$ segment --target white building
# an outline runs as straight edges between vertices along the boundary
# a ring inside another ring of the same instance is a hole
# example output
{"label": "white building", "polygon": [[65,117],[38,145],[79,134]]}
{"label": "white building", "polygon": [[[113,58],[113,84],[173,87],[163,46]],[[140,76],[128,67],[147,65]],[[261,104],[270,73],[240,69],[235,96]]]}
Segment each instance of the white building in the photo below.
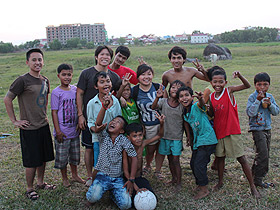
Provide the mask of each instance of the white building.
{"label": "white building", "polygon": [[191,36],[191,42],[192,44],[201,43],[208,43],[209,39],[210,38],[208,34],[194,34],[192,35]]}

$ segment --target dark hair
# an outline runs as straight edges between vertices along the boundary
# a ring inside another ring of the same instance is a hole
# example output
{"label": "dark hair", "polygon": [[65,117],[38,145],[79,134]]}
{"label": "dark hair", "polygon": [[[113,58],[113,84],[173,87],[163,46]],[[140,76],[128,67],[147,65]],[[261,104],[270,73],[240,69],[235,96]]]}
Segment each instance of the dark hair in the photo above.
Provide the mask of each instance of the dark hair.
{"label": "dark hair", "polygon": [[126,129],[128,125],[128,124],[126,120],[123,116],[119,115],[117,116],[113,119],[120,118],[124,121],[123,128],[125,132],[126,130]]}
{"label": "dark hair", "polygon": [[154,74],[154,72],[151,66],[150,66],[146,64],[142,64],[138,66],[137,71],[137,78],[142,74],[149,70],[151,70],[152,74]]}
{"label": "dark hair", "polygon": [[168,53],[168,57],[170,61],[171,59],[172,54],[176,55],[181,54],[184,60],[185,60],[187,56],[187,52],[182,48],[178,46],[174,46],[173,49],[172,47]]}
{"label": "dark hair", "polygon": [[72,65],[64,63],[62,64],[60,64],[57,69],[58,74],[59,73],[63,70],[72,70],[73,72],[73,68]]}
{"label": "dark hair", "polygon": [[93,82],[94,86],[98,87],[97,86],[97,85],[99,77],[107,78],[106,77],[108,76],[110,79],[111,81],[111,79],[108,73],[106,72],[101,71],[97,73],[96,74],[93,79]]}
{"label": "dark hair", "polygon": [[[107,49],[109,52],[111,59],[113,56],[113,50],[109,47],[105,45],[101,45],[103,46],[98,46],[96,50],[95,51],[95,56],[98,57],[98,56],[103,49]],[[97,59],[95,59],[95,64],[97,64]]]}
{"label": "dark hair", "polygon": [[210,81],[212,80],[212,73],[216,70],[220,70],[221,68],[224,72],[224,69],[218,66],[214,66],[209,68],[205,71],[207,71],[207,75]]}
{"label": "dark hair", "polygon": [[127,60],[130,56],[130,51],[128,47],[124,46],[119,46],[115,51],[115,56],[119,51],[120,53],[121,54],[127,57]]}
{"label": "dark hair", "polygon": [[254,78],[254,84],[256,84],[258,82],[268,82],[270,85],[270,77],[266,72],[263,72],[256,74]]}
{"label": "dark hair", "polygon": [[181,87],[185,86],[185,85],[182,81],[178,80],[173,81],[171,84],[170,84],[168,92],[170,96],[170,90],[172,86],[172,85],[176,84],[181,85]]}
{"label": "dark hair", "polygon": [[29,50],[26,52],[26,60],[28,61],[30,57],[31,54],[35,52],[39,53],[43,56],[44,56],[42,50],[38,48],[34,48]]}
{"label": "dark hair", "polygon": [[213,76],[218,75],[223,75],[225,80],[227,80],[226,72],[225,71],[222,67],[216,66],[215,66],[211,68],[213,68],[215,67],[215,69],[213,70],[209,79],[210,79],[211,82],[213,77]]}
{"label": "dark hair", "polygon": [[178,98],[179,100],[179,95],[181,91],[188,91],[189,92],[191,96],[193,96],[193,92],[192,88],[191,88],[187,86],[184,86],[180,87],[176,93],[177,100]]}
{"label": "dark hair", "polygon": [[125,131],[127,135],[129,135],[133,132],[144,132],[143,125],[142,125],[139,123],[132,123],[128,124]]}

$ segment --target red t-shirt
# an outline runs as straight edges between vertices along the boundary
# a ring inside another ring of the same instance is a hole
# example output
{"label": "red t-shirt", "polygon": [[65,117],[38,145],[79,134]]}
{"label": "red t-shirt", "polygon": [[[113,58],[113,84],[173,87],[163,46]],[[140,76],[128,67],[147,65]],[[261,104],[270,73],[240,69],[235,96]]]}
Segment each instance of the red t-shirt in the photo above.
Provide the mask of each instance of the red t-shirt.
{"label": "red t-shirt", "polygon": [[108,68],[108,69],[114,72],[119,75],[119,76],[122,80],[126,74],[129,73],[131,74],[129,75],[133,75],[132,76],[130,80],[130,83],[135,85],[138,84],[138,81],[136,72],[129,68],[124,66],[120,66],[120,68],[118,69],[111,69],[109,65]]}
{"label": "red t-shirt", "polygon": [[228,88],[224,88],[224,89],[221,95],[217,98],[215,96],[215,92],[211,94],[210,98],[214,111],[214,125],[213,127],[215,131],[218,140],[226,137],[227,136],[235,134],[241,134],[241,131],[239,121],[237,106],[237,104],[234,97],[232,102],[228,91]]}

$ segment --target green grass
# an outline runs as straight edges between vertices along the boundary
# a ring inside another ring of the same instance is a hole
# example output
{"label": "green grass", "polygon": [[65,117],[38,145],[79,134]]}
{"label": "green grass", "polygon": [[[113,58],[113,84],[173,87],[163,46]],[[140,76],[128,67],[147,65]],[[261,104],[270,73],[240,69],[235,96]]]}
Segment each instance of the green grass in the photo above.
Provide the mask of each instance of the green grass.
{"label": "green grass", "polygon": [[[0,127],[0,132],[14,133],[14,136],[4,139],[0,139],[0,209],[85,209],[85,196],[87,188],[80,184],[74,183],[67,189],[62,186],[60,172],[53,168],[54,162],[48,163],[45,176],[46,182],[57,184],[59,189],[52,191],[39,191],[40,199],[36,201],[29,201],[24,195],[26,185],[24,169],[22,165],[18,129],[14,128],[6,113],[3,99],[11,83],[18,76],[27,72],[24,53],[16,53],[14,54],[0,54]],[[189,165],[191,155],[190,148],[185,147],[181,159],[183,187],[181,193],[175,193],[173,188],[158,180],[152,174],[148,177],[158,197],[158,204],[157,209],[262,209],[280,209],[280,173],[279,166],[280,158],[279,154],[280,146],[279,117],[272,117],[272,137],[270,159],[270,170],[266,179],[270,182],[275,183],[276,187],[271,189],[259,189],[262,196],[258,203],[250,194],[249,186],[239,164],[234,159],[226,159],[226,170],[224,187],[219,192],[212,192],[207,198],[197,201],[192,200],[192,190],[195,186],[195,181]],[[227,72],[229,85],[239,84],[240,80],[231,78],[231,73],[236,70],[240,71],[251,83],[251,88],[235,94],[239,109],[239,115],[246,156],[251,166],[254,157],[253,142],[251,135],[248,131],[248,118],[245,112],[248,96],[254,91],[253,78],[256,73],[264,71],[268,72],[271,77],[271,86],[269,92],[273,94],[279,105],[280,91],[280,76],[279,72],[280,66],[280,43],[224,44],[219,45],[231,49],[233,60],[218,61],[218,65],[222,66]],[[52,91],[59,83],[56,74],[56,69],[58,65],[64,62],[72,64],[74,68],[73,84],[77,82],[81,70],[94,64],[94,50],[69,50],[57,52],[46,51],[44,59],[45,65],[41,73],[50,79]],[[167,56],[168,52],[172,45],[163,45],[161,46],[131,47],[131,56],[125,65],[136,70],[138,63],[137,58],[141,56],[154,68],[155,74],[154,81],[161,82],[161,74],[172,67]],[[187,49],[189,58],[199,58],[205,67],[210,67],[211,63],[204,60],[202,54],[206,45],[179,45]],[[90,209],[118,209],[110,199],[107,192],[100,202],[95,205]],[[194,79],[194,91],[203,91],[208,83]],[[217,183],[217,175],[215,171],[208,171],[210,189]],[[86,179],[86,171],[83,159],[84,149],[82,147],[81,163],[78,168],[80,175]],[[166,177],[165,181],[171,180],[167,160],[165,160],[162,170]],[[16,115],[18,116],[18,106],[16,100],[14,104]],[[48,116],[51,123],[50,108],[48,108]],[[185,66],[193,66],[189,62]]]}

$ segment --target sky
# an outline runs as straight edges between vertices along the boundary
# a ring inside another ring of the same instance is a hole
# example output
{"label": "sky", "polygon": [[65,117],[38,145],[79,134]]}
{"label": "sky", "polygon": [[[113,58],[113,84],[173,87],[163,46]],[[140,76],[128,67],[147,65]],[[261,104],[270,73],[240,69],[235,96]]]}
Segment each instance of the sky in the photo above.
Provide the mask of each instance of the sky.
{"label": "sky", "polygon": [[162,36],[169,35],[173,36],[185,33],[190,34],[195,30],[213,35],[249,26],[273,27],[280,28],[280,14],[279,10],[280,0],[269,0],[265,1],[255,0],[236,0],[232,1],[220,0],[177,0],[173,1],[163,0],[143,0],[139,1],[131,0],[81,0],[77,1],[53,0],[44,1],[32,0],[9,0],[1,2],[0,24],[0,41],[6,42],[10,42],[16,45],[37,39],[46,38],[46,26],[51,25],[69,24],[78,23],[85,24],[104,23],[109,38],[115,37],[123,37],[131,33],[133,37],[138,37],[145,34],[153,34],[157,36]]}

